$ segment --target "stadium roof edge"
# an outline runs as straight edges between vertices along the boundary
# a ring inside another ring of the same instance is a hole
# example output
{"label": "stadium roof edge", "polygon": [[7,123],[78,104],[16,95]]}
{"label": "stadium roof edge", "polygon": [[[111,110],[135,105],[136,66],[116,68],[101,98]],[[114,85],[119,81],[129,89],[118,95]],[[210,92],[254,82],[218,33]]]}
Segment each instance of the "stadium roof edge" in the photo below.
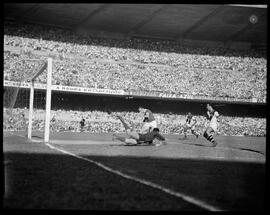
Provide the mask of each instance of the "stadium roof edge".
{"label": "stadium roof edge", "polygon": [[238,4],[229,4],[226,6],[231,6],[242,7],[246,7],[261,8],[267,8],[267,5],[252,5]]}

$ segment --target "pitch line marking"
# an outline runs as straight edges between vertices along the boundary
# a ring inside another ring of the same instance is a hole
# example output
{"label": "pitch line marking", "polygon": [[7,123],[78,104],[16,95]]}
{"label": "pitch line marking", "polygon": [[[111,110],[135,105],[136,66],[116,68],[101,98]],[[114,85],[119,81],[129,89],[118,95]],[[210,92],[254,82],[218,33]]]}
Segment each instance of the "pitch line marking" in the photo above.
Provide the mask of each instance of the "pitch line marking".
{"label": "pitch line marking", "polygon": [[44,143],[50,148],[59,151],[63,153],[94,164],[109,172],[113,173],[127,179],[138,182],[145,185],[158,189],[173,196],[180,198],[190,203],[210,211],[222,211],[222,209],[216,207],[202,201],[186,195],[179,192],[174,191],[151,182],[132,176],[130,176],[121,172],[117,170],[115,170],[99,162],[80,156],[64,150],[56,147],[48,143]]}

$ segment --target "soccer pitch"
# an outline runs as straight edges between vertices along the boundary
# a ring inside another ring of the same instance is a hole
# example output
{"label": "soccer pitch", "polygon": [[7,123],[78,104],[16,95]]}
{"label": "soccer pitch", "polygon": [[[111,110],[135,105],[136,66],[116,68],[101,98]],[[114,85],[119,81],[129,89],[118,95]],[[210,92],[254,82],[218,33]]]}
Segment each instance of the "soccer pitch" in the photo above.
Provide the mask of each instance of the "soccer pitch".
{"label": "soccer pitch", "polygon": [[265,147],[266,141],[264,137],[241,137],[217,136],[219,143],[217,147],[207,147],[207,142],[201,138],[197,139],[189,136],[187,140],[180,140],[178,135],[167,135],[168,145],[163,145],[159,147],[151,146],[136,146],[128,147],[111,140],[111,134],[70,133],[64,133],[52,134],[52,140],[50,146],[40,142],[30,142],[25,138],[15,135],[6,135],[4,145],[5,189],[4,208],[27,209],[62,209],[121,210],[261,210],[264,206],[265,172]]}

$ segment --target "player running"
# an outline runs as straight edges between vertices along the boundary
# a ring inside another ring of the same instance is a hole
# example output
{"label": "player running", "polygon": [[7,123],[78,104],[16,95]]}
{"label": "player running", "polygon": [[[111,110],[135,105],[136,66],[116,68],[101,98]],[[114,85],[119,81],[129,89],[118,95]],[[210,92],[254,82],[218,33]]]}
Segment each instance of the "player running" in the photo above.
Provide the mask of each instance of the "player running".
{"label": "player running", "polygon": [[197,122],[196,118],[189,112],[188,112],[186,120],[184,127],[184,139],[187,139],[187,132],[190,128],[192,135],[193,133],[196,137],[197,138],[199,137],[199,133],[195,131],[195,126]]}
{"label": "player running", "polygon": [[158,139],[160,142],[161,143],[155,145],[158,146],[162,144],[166,144],[165,139],[159,132],[159,128],[155,128],[151,131],[145,134],[139,133],[136,132],[131,130],[131,129],[126,123],[122,117],[118,115],[115,116],[121,121],[124,126],[126,133],[128,136],[128,138],[126,138],[116,134],[113,134],[113,139],[115,139],[115,138],[123,142],[127,145],[135,145],[145,143],[151,143],[154,139]]}
{"label": "player running", "polygon": [[217,133],[218,125],[218,121],[219,113],[213,109],[213,107],[211,105],[207,104],[207,118],[210,122],[209,121],[209,125],[207,125],[206,129],[203,135],[207,140],[211,142],[213,147],[214,147],[218,144],[217,143],[213,136],[214,135]]}

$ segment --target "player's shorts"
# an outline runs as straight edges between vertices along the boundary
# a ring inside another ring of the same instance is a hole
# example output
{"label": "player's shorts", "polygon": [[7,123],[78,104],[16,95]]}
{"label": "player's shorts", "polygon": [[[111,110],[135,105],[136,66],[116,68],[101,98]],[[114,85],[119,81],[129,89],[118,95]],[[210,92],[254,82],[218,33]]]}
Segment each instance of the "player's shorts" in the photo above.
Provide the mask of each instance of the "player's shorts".
{"label": "player's shorts", "polygon": [[215,123],[210,123],[209,127],[216,133],[217,131],[217,127],[219,126]]}
{"label": "player's shorts", "polygon": [[127,132],[127,135],[133,139],[134,139],[136,140],[134,141],[139,140],[139,134],[136,132]]}
{"label": "player's shorts", "polygon": [[195,124],[187,124],[189,123],[185,124],[185,129],[188,129],[195,130]]}
{"label": "player's shorts", "polygon": [[217,127],[212,126],[214,127],[210,126],[208,126],[206,130],[207,132],[216,134],[217,132]]}

